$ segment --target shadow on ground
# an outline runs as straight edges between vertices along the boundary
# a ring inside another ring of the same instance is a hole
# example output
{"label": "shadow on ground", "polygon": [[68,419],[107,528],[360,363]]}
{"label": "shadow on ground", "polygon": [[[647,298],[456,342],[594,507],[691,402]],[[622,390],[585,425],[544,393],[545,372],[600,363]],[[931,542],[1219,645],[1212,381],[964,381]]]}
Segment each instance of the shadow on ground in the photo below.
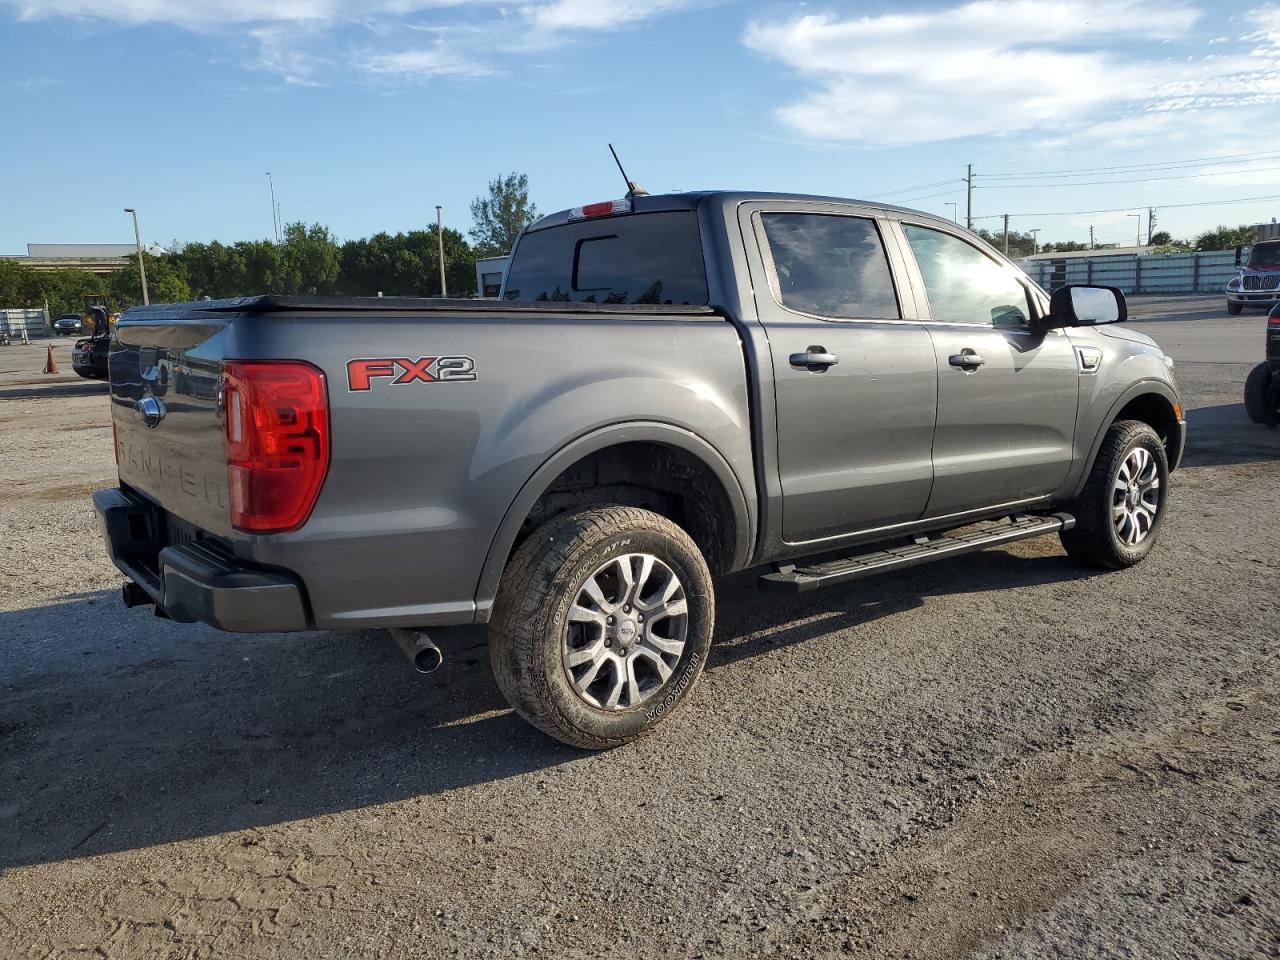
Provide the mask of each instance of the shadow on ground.
{"label": "shadow on ground", "polygon": [[1201,407],[1187,411],[1188,431],[1187,449],[1183,460],[1184,466],[1226,465],[1274,461],[1280,458],[1280,431],[1270,430],[1263,425],[1253,423],[1247,415],[1243,402]]}
{"label": "shadow on ground", "polygon": [[[79,857],[214,834],[440,792],[587,759],[588,755],[559,745],[528,727],[506,708],[491,678],[482,628],[439,632],[446,665],[428,678],[416,675],[382,632],[231,635],[156,619],[148,611],[122,609],[113,591],[73,595],[47,606],[0,615],[0,868]],[[719,623],[709,670],[731,669],[752,657],[918,606],[922,598],[1076,579],[1087,574],[1061,555],[1024,558],[996,551],[802,597],[767,595],[754,589],[754,572],[728,578],[718,583]]]}
{"label": "shadow on ground", "polygon": [[107,395],[110,387],[105,382],[86,380],[81,382],[65,383],[35,384],[0,389],[0,399],[34,399],[75,396]]}

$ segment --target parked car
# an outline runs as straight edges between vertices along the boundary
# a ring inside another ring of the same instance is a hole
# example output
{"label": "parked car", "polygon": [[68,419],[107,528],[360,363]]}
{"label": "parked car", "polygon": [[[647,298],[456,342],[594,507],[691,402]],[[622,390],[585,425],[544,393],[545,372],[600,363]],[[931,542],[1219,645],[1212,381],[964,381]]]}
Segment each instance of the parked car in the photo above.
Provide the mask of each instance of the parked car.
{"label": "parked car", "polygon": [[1265,343],[1265,359],[1250,371],[1245,382],[1244,399],[1247,414],[1253,422],[1267,425],[1274,430],[1280,422],[1280,303],[1269,312]]}
{"label": "parked car", "polygon": [[527,227],[514,247],[500,301],[274,296],[132,309],[119,321],[109,365],[120,485],[94,495],[112,560],[129,577],[123,601],[231,631],[389,629],[420,670],[437,666],[442,654],[426,631],[450,624],[488,623],[491,664],[502,692],[523,717],[553,737],[584,748],[609,748],[643,735],[686,700],[706,661],[715,615],[714,576],[757,567],[764,590],[805,592],[1029,537],[1056,534],[1074,559],[1115,569],[1141,562],[1158,538],[1186,429],[1170,360],[1148,336],[1115,324],[1127,316],[1123,295],[1110,287],[1068,286],[1048,295],[987,244],[943,218],[878,204],[781,194],[711,192],[625,198],[552,214]]}
{"label": "parked car", "polygon": [[76,335],[82,333],[84,329],[84,319],[80,314],[62,314],[55,322],[53,327],[55,334],[59,336],[72,335]]}
{"label": "parked car", "polygon": [[74,345],[72,356],[72,365],[74,372],[87,379],[108,380],[109,336],[104,332],[88,338],[79,340]]}

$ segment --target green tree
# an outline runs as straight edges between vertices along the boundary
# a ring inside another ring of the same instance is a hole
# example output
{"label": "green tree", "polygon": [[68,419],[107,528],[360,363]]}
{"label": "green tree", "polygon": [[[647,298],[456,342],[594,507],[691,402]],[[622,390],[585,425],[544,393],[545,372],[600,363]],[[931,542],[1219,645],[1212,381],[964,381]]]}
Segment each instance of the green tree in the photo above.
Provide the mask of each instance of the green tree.
{"label": "green tree", "polygon": [[250,296],[271,293],[285,293],[285,273],[281,246],[266,240],[238,241],[233,247],[244,266],[242,285],[238,295]]}
{"label": "green tree", "polygon": [[246,287],[246,262],[240,251],[217,241],[209,243],[189,243],[177,248],[174,259],[186,279],[193,297],[197,298],[205,296],[217,299],[244,295]]}
{"label": "green tree", "polygon": [[38,273],[25,265],[11,260],[0,260],[0,308],[36,308],[43,307],[44,293],[41,287]]}
{"label": "green tree", "polygon": [[[1020,233],[1012,229],[1009,234],[1008,256],[1014,259],[1031,255],[1036,249],[1034,238],[1030,233]],[[981,228],[973,231],[996,249],[1003,252],[1005,243],[1003,230],[991,231]]]}
{"label": "green tree", "polygon": [[85,297],[90,296],[109,296],[109,285],[105,276],[78,269],[63,269],[37,272],[43,296],[48,302],[52,319],[64,313],[84,314],[85,309]]}
{"label": "green tree", "polygon": [[286,224],[281,250],[279,282],[280,288],[270,292],[311,295],[328,293],[334,290],[340,276],[341,256],[339,247],[327,228],[317,223],[308,226],[300,222]]}
{"label": "green tree", "polygon": [[[147,278],[149,300],[153,303],[173,303],[191,300],[191,291],[183,274],[179,263],[167,256],[155,256],[144,252],[143,257]],[[115,271],[107,276],[107,285],[111,302],[116,309],[121,310],[143,303],[140,277],[135,257],[131,257],[130,265]]]}
{"label": "green tree", "polygon": [[[439,296],[439,245],[435,230],[392,234],[383,232],[365,239],[349,241],[342,247],[340,290],[354,296]],[[447,228],[443,231],[447,287],[451,296],[471,295],[475,290],[474,253],[459,231]]]}
{"label": "green tree", "polygon": [[539,216],[536,206],[529,201],[528,178],[525,174],[513,172],[506,175],[501,175],[489,182],[488,195],[475,198],[469,206],[474,224],[470,232],[477,257],[483,257],[504,255],[510,252],[519,233]]}
{"label": "green tree", "polygon": [[1233,228],[1221,225],[1196,237],[1194,248],[1197,251],[1208,251],[1232,249],[1237,246],[1250,244],[1254,242],[1255,234],[1254,227],[1247,225],[1243,225]]}
{"label": "green tree", "polygon": [[1158,231],[1150,236],[1148,242],[1149,246],[1158,247],[1171,245],[1173,241],[1172,235],[1166,231]]}

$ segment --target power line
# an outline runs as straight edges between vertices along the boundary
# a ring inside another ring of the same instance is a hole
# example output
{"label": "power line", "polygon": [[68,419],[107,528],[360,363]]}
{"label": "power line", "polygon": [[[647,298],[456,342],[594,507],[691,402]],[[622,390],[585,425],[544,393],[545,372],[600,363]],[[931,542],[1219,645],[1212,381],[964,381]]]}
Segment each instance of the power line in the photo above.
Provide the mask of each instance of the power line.
{"label": "power line", "polygon": [[[927,199],[933,199],[939,197],[956,195],[963,189],[958,187],[944,192],[912,197],[897,199],[894,200],[892,205],[901,205]],[[862,199],[871,199],[865,197]]]}
{"label": "power line", "polygon": [[1280,153],[1275,150],[1255,153],[1157,162],[1146,164],[1131,164],[1105,167],[1081,168],[1021,173],[1007,173],[983,174],[983,178],[996,178],[1021,179],[1035,177],[1051,177],[1067,175],[1075,175],[1137,172],[1141,170],[1188,167],[1198,165],[1209,165],[1226,161],[1252,162],[1250,158],[1256,160],[1280,157]]}
{"label": "power line", "polygon": [[910,187],[864,195],[864,199],[880,198],[890,196],[906,193],[913,193],[919,190],[940,186],[956,182],[961,182],[963,178],[953,178],[945,180],[923,184]]}
{"label": "power line", "polygon": [[1033,188],[1038,189],[1152,182],[1157,181],[1195,179],[1197,178],[1280,171],[1280,167],[1269,167],[1240,170],[1228,170],[1169,176],[1150,176],[1133,179],[1118,179],[1095,181],[1079,181],[1056,183],[1002,183],[987,185],[977,184],[974,189],[1020,189]]}
{"label": "power line", "polygon": [[[1280,194],[1224,200],[1169,204],[1156,204],[1155,207],[1162,210],[1167,209],[1236,204],[1254,202],[1280,200]],[[1047,217],[1088,215],[1115,212],[1132,212],[1133,206],[1126,207],[1073,211],[1039,212],[1026,212],[1009,214],[1010,217]],[[976,219],[1000,219],[1004,214],[973,217]]]}

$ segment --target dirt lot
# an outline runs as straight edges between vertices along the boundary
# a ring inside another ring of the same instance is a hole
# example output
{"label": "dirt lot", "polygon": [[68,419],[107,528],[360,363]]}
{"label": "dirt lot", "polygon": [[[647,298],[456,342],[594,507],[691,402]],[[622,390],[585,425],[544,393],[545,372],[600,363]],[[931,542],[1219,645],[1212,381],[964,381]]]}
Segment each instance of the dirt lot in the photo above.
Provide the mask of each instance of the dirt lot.
{"label": "dirt lot", "polygon": [[[414,676],[388,639],[373,633],[229,636],[123,609],[96,535],[86,494],[115,477],[104,393],[97,384],[38,374],[44,347],[0,347],[0,956],[7,957],[876,957],[1280,957],[1280,436],[1247,423],[1239,397],[1246,369],[1262,355],[1263,317],[1224,318],[1217,297],[1135,301],[1136,323],[1175,356],[1193,431],[1160,546],[1143,566],[1103,576],[1071,564],[1055,540],[1037,541],[797,599],[760,594],[745,575],[720,583],[718,635],[706,677],[689,707],[647,742],[599,756],[558,747],[506,711],[489,676],[481,631],[441,634],[447,662],[432,678]],[[69,372],[69,343],[60,342],[59,363]]]}

